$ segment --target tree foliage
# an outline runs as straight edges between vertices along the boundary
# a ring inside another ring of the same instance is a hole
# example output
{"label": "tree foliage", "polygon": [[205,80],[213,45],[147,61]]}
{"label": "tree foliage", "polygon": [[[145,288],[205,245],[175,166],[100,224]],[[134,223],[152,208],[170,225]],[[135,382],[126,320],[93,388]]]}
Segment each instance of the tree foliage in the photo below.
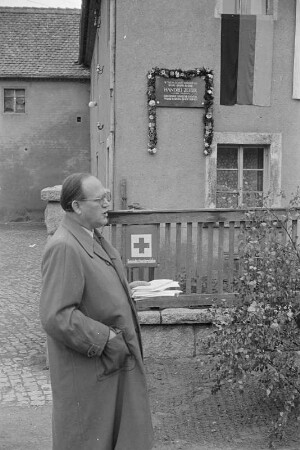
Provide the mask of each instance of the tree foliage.
{"label": "tree foliage", "polygon": [[272,209],[247,211],[245,223],[240,232],[240,272],[236,282],[239,302],[234,307],[225,309],[214,305],[212,311],[215,328],[210,344],[213,354],[216,358],[216,382],[213,388],[214,393],[228,382],[237,384],[241,390],[250,377],[255,377],[263,386],[266,396],[277,401],[280,406],[277,418],[270,431],[270,448],[274,448],[276,441],[284,437],[287,421],[300,396],[300,383],[298,362],[300,345],[300,331],[297,324],[300,308],[299,304],[300,292],[300,251],[296,242],[295,221],[299,216],[296,206],[299,197],[295,196],[285,214],[280,216]]}

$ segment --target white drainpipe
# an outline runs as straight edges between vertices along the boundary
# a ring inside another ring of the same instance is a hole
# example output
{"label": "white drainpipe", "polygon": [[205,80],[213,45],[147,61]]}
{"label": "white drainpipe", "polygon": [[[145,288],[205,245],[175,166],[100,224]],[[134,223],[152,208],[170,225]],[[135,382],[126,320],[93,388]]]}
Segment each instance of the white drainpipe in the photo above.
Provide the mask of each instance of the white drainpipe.
{"label": "white drainpipe", "polygon": [[109,162],[108,160],[110,178],[109,181],[109,187],[112,193],[113,193],[111,206],[114,210],[115,196],[114,188],[115,186],[114,174],[115,158],[115,80],[116,38],[116,0],[110,0],[110,131],[109,136],[107,140],[107,146],[109,149]]}

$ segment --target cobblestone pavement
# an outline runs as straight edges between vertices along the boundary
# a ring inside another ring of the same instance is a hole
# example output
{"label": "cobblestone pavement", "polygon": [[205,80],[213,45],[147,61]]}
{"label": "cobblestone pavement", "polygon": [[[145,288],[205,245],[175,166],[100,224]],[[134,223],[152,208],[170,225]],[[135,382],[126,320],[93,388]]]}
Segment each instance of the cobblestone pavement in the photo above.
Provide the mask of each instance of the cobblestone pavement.
{"label": "cobblestone pavement", "polygon": [[21,405],[40,406],[51,402],[51,390],[49,380],[49,371],[43,370],[44,358],[45,336],[40,325],[38,315],[38,305],[41,281],[40,276],[40,264],[42,252],[46,241],[46,229],[40,225],[35,227],[21,224],[9,227],[0,226],[0,405]]}
{"label": "cobblestone pavement", "polygon": [[[38,307],[41,284],[40,271],[40,262],[46,239],[46,230],[42,225],[16,224],[6,226],[0,224],[0,417],[0,450],[50,450],[51,446],[51,390],[48,370],[45,370],[45,336],[40,324],[38,314]],[[267,449],[267,431],[275,412],[274,405],[267,404],[254,385],[244,395],[230,389],[212,396],[210,392],[211,383],[208,366],[202,358],[191,360],[146,360],[146,366],[155,430],[157,441],[154,450],[250,450]],[[300,431],[297,426],[289,428],[288,439],[277,447],[283,450],[300,450]]]}

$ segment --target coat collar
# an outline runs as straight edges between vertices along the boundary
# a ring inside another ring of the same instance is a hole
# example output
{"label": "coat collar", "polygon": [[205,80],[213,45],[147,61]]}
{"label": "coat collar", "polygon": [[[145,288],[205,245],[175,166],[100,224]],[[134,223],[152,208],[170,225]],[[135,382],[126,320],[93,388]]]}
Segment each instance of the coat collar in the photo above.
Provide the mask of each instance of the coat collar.
{"label": "coat collar", "polygon": [[92,258],[96,255],[100,257],[100,258],[113,264],[118,275],[129,296],[130,296],[130,293],[124,271],[123,265],[120,259],[119,259],[117,251],[114,248],[100,233],[96,228],[94,232],[96,237],[102,244],[98,244],[95,239],[94,239],[84,230],[80,224],[79,224],[68,215],[66,214],[63,219],[61,225],[69,231],[88,254]]}
{"label": "coat collar", "polygon": [[[88,253],[90,257],[94,257],[95,253],[101,258],[109,262],[110,262],[110,256],[93,238],[79,223],[73,220],[71,216],[66,214],[62,221],[62,226],[68,230],[74,237],[85,251]],[[99,236],[101,235],[95,231],[95,235]]]}

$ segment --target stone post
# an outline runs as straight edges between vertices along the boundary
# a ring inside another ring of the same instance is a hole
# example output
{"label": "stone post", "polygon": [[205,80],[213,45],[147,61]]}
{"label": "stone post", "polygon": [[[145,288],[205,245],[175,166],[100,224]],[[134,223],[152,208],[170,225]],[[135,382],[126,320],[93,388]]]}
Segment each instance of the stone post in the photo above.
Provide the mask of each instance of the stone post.
{"label": "stone post", "polygon": [[51,236],[56,230],[59,224],[63,217],[64,212],[60,205],[60,197],[62,185],[57,185],[56,186],[44,188],[41,192],[41,200],[48,202],[45,211],[45,222],[48,236]]}
{"label": "stone post", "polygon": [[[63,217],[64,212],[60,205],[60,197],[62,185],[57,185],[56,186],[44,188],[41,192],[41,200],[48,202],[45,211],[45,223],[47,231],[48,237],[54,234],[59,224]],[[45,351],[46,355],[46,367],[49,367],[49,363],[48,354],[47,343],[46,345]]]}

